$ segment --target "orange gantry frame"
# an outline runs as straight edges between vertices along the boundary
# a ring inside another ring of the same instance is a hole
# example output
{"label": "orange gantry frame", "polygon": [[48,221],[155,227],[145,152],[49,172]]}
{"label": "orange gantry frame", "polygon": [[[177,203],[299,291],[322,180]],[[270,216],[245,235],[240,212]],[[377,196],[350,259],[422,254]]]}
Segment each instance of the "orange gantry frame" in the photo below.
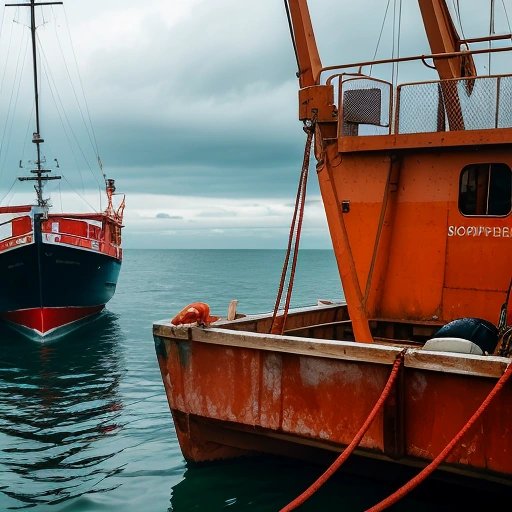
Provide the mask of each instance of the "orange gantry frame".
{"label": "orange gantry frame", "polygon": [[322,68],[313,33],[306,0],[289,0],[288,4],[299,69],[299,118],[316,122],[315,153],[318,161],[317,172],[331,235],[356,340],[372,341],[368,319],[447,322],[459,317],[480,317],[496,324],[511,276],[512,221],[511,217],[512,117],[510,102],[512,95],[512,77],[508,75],[477,77],[471,51],[463,48],[444,0],[418,0],[439,77],[436,81],[400,85],[396,90],[394,85],[343,66],[322,83],[322,75],[336,67]]}

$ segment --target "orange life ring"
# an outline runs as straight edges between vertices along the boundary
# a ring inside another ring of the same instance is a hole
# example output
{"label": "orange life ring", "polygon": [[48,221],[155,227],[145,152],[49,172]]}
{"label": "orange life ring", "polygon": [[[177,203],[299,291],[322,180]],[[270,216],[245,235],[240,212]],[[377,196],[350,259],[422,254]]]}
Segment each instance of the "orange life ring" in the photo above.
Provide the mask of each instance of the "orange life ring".
{"label": "orange life ring", "polygon": [[196,323],[199,325],[207,326],[211,323],[216,321],[220,318],[216,316],[210,316],[210,310],[209,305],[203,302],[195,302],[188,305],[179,312],[170,322],[175,326],[179,325]]}

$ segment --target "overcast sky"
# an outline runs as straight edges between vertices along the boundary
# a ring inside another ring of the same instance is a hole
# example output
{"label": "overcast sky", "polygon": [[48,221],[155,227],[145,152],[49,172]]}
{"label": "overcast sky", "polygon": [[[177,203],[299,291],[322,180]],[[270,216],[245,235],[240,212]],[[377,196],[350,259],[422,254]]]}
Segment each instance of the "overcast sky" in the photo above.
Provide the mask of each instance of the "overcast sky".
{"label": "overcast sky", "polygon": [[[126,193],[124,247],[173,248],[283,248],[286,244],[302,159],[305,136],[297,119],[297,92],[296,65],[282,0],[68,0],[63,7],[45,7],[44,24],[37,30],[44,48],[41,90],[42,128],[47,159],[66,180],[49,186],[55,207],[74,208],[97,203],[98,192],[91,191],[101,173],[89,174],[86,167],[94,167],[94,157],[59,147],[67,139],[76,139],[86,146],[91,134],[68,128],[66,137],[45,136],[60,123],[75,127],[90,116],[106,174],[116,179],[118,191]],[[32,132],[32,102],[22,96],[30,93],[31,81],[25,77],[18,88],[7,84],[31,71],[23,16],[13,7],[3,17],[0,51],[3,73],[0,85],[1,120],[0,125],[0,194],[4,204],[18,202],[16,194],[29,191],[28,185],[14,182],[20,159],[27,170],[33,145],[19,142]],[[369,60],[375,52],[388,0],[309,0],[323,65]],[[304,248],[331,248],[313,164],[302,241]],[[415,0],[403,0],[399,45],[396,36],[394,47],[402,56],[429,52]],[[485,35],[489,30],[489,0],[459,0],[465,37]],[[66,109],[57,115],[50,108],[67,75],[74,76],[74,50],[87,103],[82,102],[81,85],[62,93],[62,98],[80,98],[82,114]],[[391,0],[377,57],[390,57],[393,46],[393,5],[401,2]],[[496,0],[496,33],[510,32],[502,5],[512,14],[512,0]],[[424,76],[423,69],[399,70],[403,80]],[[67,69],[54,64],[53,53],[70,55]],[[61,33],[56,44],[49,37]],[[71,30],[71,47],[66,22]],[[10,34],[23,34],[16,40]]]}

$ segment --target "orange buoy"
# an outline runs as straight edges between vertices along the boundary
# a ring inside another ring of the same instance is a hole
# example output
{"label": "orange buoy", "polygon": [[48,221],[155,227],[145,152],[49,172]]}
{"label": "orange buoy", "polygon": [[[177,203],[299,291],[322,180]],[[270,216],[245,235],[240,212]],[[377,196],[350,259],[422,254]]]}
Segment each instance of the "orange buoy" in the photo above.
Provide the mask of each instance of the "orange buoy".
{"label": "orange buoy", "polygon": [[175,326],[179,325],[196,323],[199,325],[207,326],[211,323],[216,321],[220,318],[215,316],[210,316],[210,310],[209,305],[203,302],[195,302],[188,305],[179,312],[170,322]]}

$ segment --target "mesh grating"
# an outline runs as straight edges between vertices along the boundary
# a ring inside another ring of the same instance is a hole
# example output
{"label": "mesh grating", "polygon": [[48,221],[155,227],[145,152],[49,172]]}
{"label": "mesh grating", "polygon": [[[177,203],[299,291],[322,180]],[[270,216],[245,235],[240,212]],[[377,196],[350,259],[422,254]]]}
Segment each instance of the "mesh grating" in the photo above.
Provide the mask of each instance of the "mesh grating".
{"label": "mesh grating", "polygon": [[391,85],[387,83],[367,77],[361,78],[352,78],[343,80],[341,76],[339,83],[339,96],[341,127],[341,134],[346,135],[369,135],[389,133],[390,117]]}
{"label": "mesh grating", "polygon": [[399,101],[397,133],[421,133],[443,131],[487,129],[512,127],[512,76],[501,76],[499,77],[486,77],[402,85],[399,89]]}

